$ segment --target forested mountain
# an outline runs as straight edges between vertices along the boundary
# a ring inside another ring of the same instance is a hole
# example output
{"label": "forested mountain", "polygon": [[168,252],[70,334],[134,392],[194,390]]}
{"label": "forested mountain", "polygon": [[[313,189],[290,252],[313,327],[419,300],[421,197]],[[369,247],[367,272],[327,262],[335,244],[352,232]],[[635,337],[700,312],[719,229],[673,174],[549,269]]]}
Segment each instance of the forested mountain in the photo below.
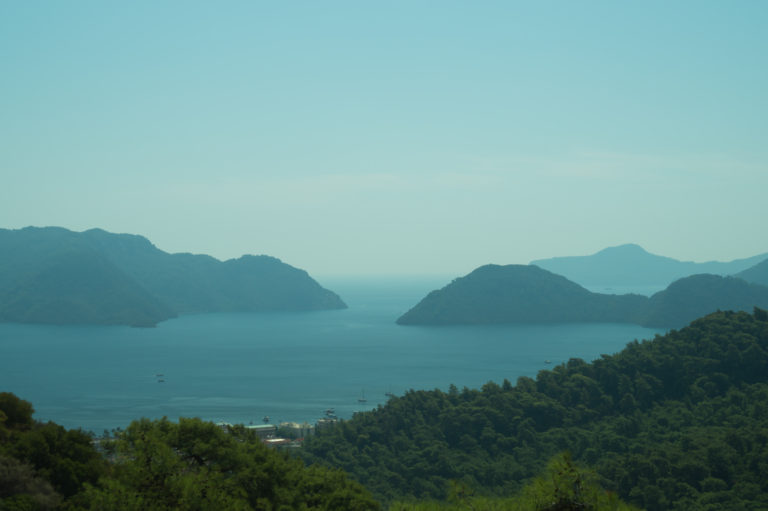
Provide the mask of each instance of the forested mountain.
{"label": "forested mountain", "polygon": [[694,319],[718,310],[750,310],[756,307],[768,308],[768,287],[749,283],[739,278],[702,274],[681,279],[673,283],[665,290],[655,294],[650,298],[646,311],[643,315],[642,324],[646,326],[680,328]]}
{"label": "forested mountain", "polygon": [[767,259],[747,269],[736,274],[735,276],[749,282],[768,286],[768,259]]}
{"label": "forested mountain", "polygon": [[86,246],[65,248],[47,258],[42,256],[37,260],[26,253],[21,254],[20,265],[8,264],[8,254],[0,255],[7,269],[0,274],[0,321],[64,324],[91,323],[110,324],[127,324],[137,326],[150,326],[176,315],[173,309],[161,302],[102,255]]}
{"label": "forested mountain", "polygon": [[456,279],[443,289],[431,292],[418,304],[397,320],[399,324],[465,324],[525,322],[536,323],[594,321],[605,322],[632,322],[637,320],[635,314],[647,301],[646,297],[638,295],[615,296],[593,293],[563,277],[537,267],[528,265],[488,265],[478,268],[466,276]]}
{"label": "forested mountain", "polygon": [[620,497],[649,510],[768,509],[768,312],[758,309],[753,312],[718,312],[693,322],[690,326],[647,341],[631,342],[622,352],[587,363],[579,358],[538,374],[535,380],[523,376],[515,383],[487,383],[481,390],[411,391],[370,412],[363,412],[306,442],[306,458],[344,469],[383,499],[445,497],[451,480],[459,481],[480,494],[508,494],[519,489],[522,482],[540,472],[545,459],[564,449],[597,470],[605,487],[617,491]]}
{"label": "forested mountain", "polygon": [[81,233],[86,241],[111,260],[146,289],[180,313],[226,311],[338,309],[346,307],[337,295],[323,288],[304,271],[283,263],[279,259],[268,256],[245,255],[240,258],[221,261],[207,255],[179,254],[168,254],[156,248],[146,239],[140,236],[115,234],[96,229]]}
{"label": "forested mountain", "polygon": [[584,286],[616,287],[639,286],[655,286],[661,289],[674,281],[691,275],[707,273],[719,275],[731,275],[744,270],[768,258],[768,253],[729,262],[710,262],[700,263],[679,261],[672,258],[651,254],[636,244],[627,244],[604,249],[592,255],[580,256],[558,257],[533,261],[530,263],[565,277]]}
{"label": "forested mountain", "polygon": [[80,233],[60,228],[29,228],[19,230],[0,230],[0,321],[151,325],[180,313],[239,311],[336,309],[347,307],[336,294],[323,288],[305,272],[268,256],[247,256],[223,262],[206,255],[169,254],[158,249],[142,236],[109,233],[98,228]]}
{"label": "forested mountain", "polygon": [[626,322],[655,327],[678,327],[706,314],[718,310],[750,310],[754,307],[768,307],[768,287],[749,283],[737,278],[712,275],[697,275],[678,280],[665,290],[655,294],[650,298],[640,295],[610,295],[591,292],[563,277],[534,266],[514,265],[503,266],[488,265],[479,268],[464,277],[456,279],[441,290],[433,291],[396,321],[400,324],[407,325],[421,324],[434,325],[459,324],[581,322]]}

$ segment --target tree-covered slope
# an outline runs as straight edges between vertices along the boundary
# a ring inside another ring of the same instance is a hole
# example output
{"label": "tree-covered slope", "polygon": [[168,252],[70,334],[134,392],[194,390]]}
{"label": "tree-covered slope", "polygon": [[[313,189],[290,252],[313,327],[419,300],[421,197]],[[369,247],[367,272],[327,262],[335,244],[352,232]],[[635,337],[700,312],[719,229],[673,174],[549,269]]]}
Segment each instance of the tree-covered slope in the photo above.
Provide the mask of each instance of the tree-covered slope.
{"label": "tree-covered slope", "polygon": [[96,484],[100,477],[107,472],[107,464],[92,444],[92,437],[80,430],[68,430],[52,422],[44,423],[33,420],[33,409],[32,404],[8,392],[0,392],[0,510],[45,510],[58,508],[61,503],[81,492],[87,484]]}
{"label": "tree-covered slope", "polygon": [[502,266],[489,265],[478,268],[464,277],[456,279],[444,288],[430,293],[396,321],[400,324],[407,325],[419,324],[428,325],[510,323],[591,322],[629,322],[651,327],[674,328],[682,326],[699,317],[718,310],[751,310],[755,307],[768,307],[768,287],[749,283],[738,278],[704,274],[687,277],[674,282],[665,290],[655,294],[650,299],[641,295],[610,295],[591,292],[563,277],[534,266],[514,265]]}
{"label": "tree-covered slope", "polygon": [[593,321],[608,322],[630,322],[636,320],[635,314],[647,303],[647,298],[639,295],[604,295],[591,292],[563,277],[534,266],[526,265],[487,265],[479,268],[464,277],[456,279],[443,289],[431,292],[418,304],[397,320],[398,324],[465,324],[526,322],[537,323]]}
{"label": "tree-covered slope", "polygon": [[161,251],[141,236],[109,233],[98,229],[78,233],[59,228],[27,228],[19,230],[0,230],[0,321],[151,325],[180,313],[238,311],[338,309],[346,306],[336,294],[323,288],[305,272],[268,256],[247,256],[223,262],[205,255],[171,254]]}
{"label": "tree-covered slope", "polygon": [[635,243],[606,248],[589,256],[570,256],[536,260],[531,263],[585,286],[652,286],[665,287],[675,280],[696,274],[708,273],[720,275],[729,275],[742,271],[767,258],[768,254],[762,254],[747,258],[726,262],[715,261],[700,263],[682,261],[649,253]]}
{"label": "tree-covered slope", "polygon": [[181,419],[176,423],[165,420],[136,420],[113,440],[100,442],[97,449],[92,437],[79,430],[69,430],[50,422],[43,424],[32,419],[32,405],[10,393],[0,392],[0,510],[50,510],[55,509],[107,511],[232,510],[332,510],[375,511],[380,507],[366,490],[342,472],[317,466],[306,467],[298,460],[263,445],[259,437],[241,426],[225,431],[213,424],[196,419]]}
{"label": "tree-covered slope", "polygon": [[768,312],[757,309],[753,315],[743,312],[718,312],[693,322],[690,326],[647,341],[630,343],[622,352],[588,363],[577,359],[538,374],[536,380],[521,376],[515,385],[488,383],[481,390],[411,391],[370,412],[361,413],[306,442],[306,459],[345,469],[382,499],[445,497],[450,480],[459,480],[483,494],[511,494],[542,469],[543,460],[566,449],[598,471],[603,485],[631,503],[652,510],[760,509],[768,507]]}
{"label": "tree-covered slope", "polygon": [[479,495],[465,484],[458,482],[451,483],[447,501],[441,501],[426,499],[396,501],[389,506],[389,511],[577,511],[640,511],[637,507],[622,502],[615,493],[602,488],[594,472],[573,462],[570,453],[564,452],[550,460],[544,473],[528,482],[521,491],[512,496],[491,496]]}

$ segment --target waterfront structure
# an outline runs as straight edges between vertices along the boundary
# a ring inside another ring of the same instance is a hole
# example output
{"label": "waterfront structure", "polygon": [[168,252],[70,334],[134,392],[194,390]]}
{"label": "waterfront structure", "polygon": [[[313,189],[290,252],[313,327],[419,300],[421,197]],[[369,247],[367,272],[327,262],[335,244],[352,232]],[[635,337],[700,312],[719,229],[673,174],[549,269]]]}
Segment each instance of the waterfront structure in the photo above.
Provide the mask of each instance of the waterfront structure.
{"label": "waterfront structure", "polygon": [[254,432],[262,439],[266,439],[275,437],[277,432],[277,426],[273,424],[261,424],[259,425],[249,425],[245,426],[246,430]]}

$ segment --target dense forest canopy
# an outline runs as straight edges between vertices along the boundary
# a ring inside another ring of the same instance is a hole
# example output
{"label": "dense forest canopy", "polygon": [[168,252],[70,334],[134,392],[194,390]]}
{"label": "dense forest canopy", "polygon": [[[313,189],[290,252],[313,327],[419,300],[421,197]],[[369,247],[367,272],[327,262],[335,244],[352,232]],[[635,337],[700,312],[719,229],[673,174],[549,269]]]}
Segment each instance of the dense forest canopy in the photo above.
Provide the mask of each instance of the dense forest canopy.
{"label": "dense forest canopy", "polygon": [[264,446],[258,437],[241,426],[226,430],[199,419],[182,419],[177,423],[166,420],[137,420],[115,438],[94,443],[92,436],[77,430],[67,430],[52,423],[43,424],[32,420],[32,405],[10,393],[0,393],[0,510],[45,510],[50,509],[143,511],[184,509],[189,510],[345,509],[358,511],[377,510],[380,506],[361,485],[351,480],[342,471],[317,466],[307,467],[299,460]]}
{"label": "dense forest canopy", "polygon": [[652,510],[718,509],[718,503],[728,502],[729,509],[768,509],[768,313],[757,308],[754,312],[718,312],[693,322],[690,326],[647,341],[630,343],[622,352],[589,363],[578,359],[539,373],[536,379],[520,377],[515,384],[489,382],[480,390],[458,389],[408,392],[373,411],[360,414],[307,442],[305,458],[345,469],[383,500],[419,497],[445,498],[449,481],[460,480],[481,493],[506,496],[521,488],[521,482],[541,472],[543,461],[564,449],[596,469],[604,485],[631,503]]}
{"label": "dense forest canopy", "polygon": [[[102,437],[97,441],[79,431],[67,431],[51,423],[44,425],[33,421],[31,404],[9,393],[0,393],[0,509],[22,511],[62,509],[103,511],[190,510],[350,510],[355,511],[378,510],[380,506],[362,486],[352,481],[342,471],[316,466],[305,467],[298,459],[265,447],[257,436],[242,426],[222,427],[196,419],[180,419],[177,424],[166,420],[138,420],[112,438]],[[412,501],[392,503],[390,510],[417,511],[442,509],[507,510],[531,511],[554,510],[632,511],[632,507],[621,502],[615,494],[604,490],[593,472],[575,464],[567,452],[551,459],[544,474],[530,482],[514,497],[498,498],[477,496],[461,482],[452,482],[448,501]]]}

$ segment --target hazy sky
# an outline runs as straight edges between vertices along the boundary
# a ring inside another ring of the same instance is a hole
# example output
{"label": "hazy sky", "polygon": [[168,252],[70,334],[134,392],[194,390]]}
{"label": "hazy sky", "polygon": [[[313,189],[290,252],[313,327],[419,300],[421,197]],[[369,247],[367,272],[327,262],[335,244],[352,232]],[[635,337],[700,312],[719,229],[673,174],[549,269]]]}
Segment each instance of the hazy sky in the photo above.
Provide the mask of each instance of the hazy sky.
{"label": "hazy sky", "polygon": [[764,1],[425,1],[350,2],[37,1],[0,1],[0,228],[57,225],[76,230],[100,227],[110,231],[142,234],[165,251],[207,253],[226,260],[244,253],[271,254],[314,275],[435,273],[459,276],[484,263],[525,263],[541,257],[589,254],[608,246],[635,241],[651,252],[687,260],[728,260],[768,251],[768,2]]}

